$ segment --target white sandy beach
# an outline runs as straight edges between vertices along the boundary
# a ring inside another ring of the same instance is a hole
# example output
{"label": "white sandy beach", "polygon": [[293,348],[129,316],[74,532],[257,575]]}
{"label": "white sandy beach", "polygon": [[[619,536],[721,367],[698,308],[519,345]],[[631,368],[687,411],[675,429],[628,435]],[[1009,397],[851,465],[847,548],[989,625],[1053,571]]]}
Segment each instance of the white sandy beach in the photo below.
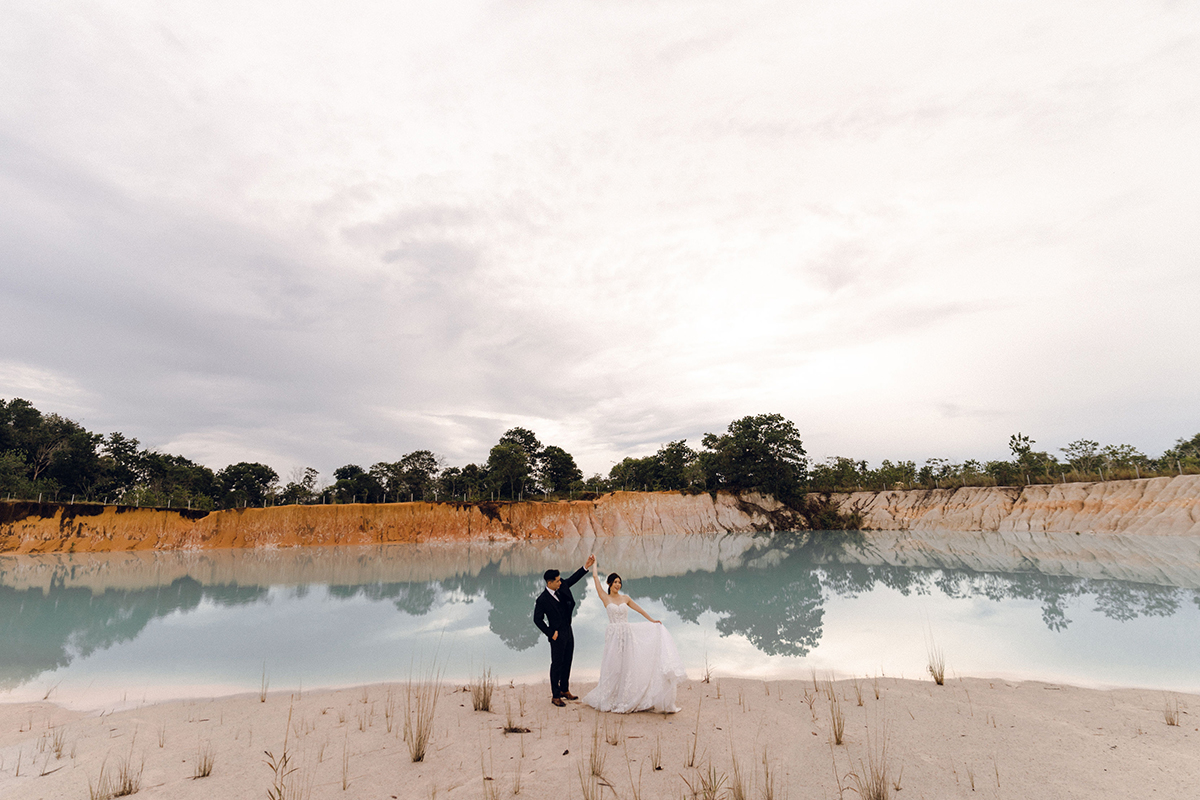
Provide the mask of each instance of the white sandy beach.
{"label": "white sandy beach", "polygon": [[[769,798],[764,771],[770,769],[775,799],[857,797],[855,775],[865,776],[871,755],[885,739],[888,791],[895,798],[1130,798],[1194,796],[1200,779],[1200,697],[1134,689],[1105,690],[968,678],[934,682],[886,678],[837,681],[833,686],[846,722],[843,745],[833,744],[829,698],[809,680],[766,682],[717,677],[681,686],[679,714],[605,715],[576,702],[561,710],[549,704],[547,685],[498,685],[490,713],[474,711],[464,686],[443,685],[425,761],[413,764],[404,738],[405,684],[374,685],[352,689],[252,695],[163,703],[119,711],[74,711],[46,702],[0,705],[0,798],[88,798],[99,782],[102,765],[109,776],[127,761],[141,770],[139,798],[265,798],[275,783],[266,753],[289,754],[285,796],[299,798],[639,798],[689,798],[709,777],[732,789],[736,757],[748,797]],[[213,756],[211,776],[194,779],[198,758],[205,747]],[[1166,724],[1166,703],[1179,704],[1179,726]],[[504,733],[509,718],[529,733]],[[603,762],[597,779],[591,777],[593,759]]]}

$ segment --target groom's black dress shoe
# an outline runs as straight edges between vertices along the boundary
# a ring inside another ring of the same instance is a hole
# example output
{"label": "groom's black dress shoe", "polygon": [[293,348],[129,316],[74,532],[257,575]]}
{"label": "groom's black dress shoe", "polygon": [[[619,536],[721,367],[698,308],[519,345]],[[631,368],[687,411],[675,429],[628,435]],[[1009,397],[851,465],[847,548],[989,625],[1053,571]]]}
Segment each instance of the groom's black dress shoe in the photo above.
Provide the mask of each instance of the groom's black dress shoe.
{"label": "groom's black dress shoe", "polygon": [[558,707],[565,707],[566,703],[564,701],[561,697],[554,697],[552,700],[552,704]]}

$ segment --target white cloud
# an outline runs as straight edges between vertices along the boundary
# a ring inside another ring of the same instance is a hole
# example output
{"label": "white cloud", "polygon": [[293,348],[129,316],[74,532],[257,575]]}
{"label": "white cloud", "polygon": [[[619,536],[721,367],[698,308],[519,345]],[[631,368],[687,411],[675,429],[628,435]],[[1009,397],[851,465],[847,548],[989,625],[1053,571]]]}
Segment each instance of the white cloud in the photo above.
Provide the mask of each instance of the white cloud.
{"label": "white cloud", "polygon": [[901,458],[999,456],[1012,430],[1030,431],[1047,446],[1084,435],[1160,449],[1194,428],[1200,380],[1188,298],[1198,295],[1196,238],[1199,118],[1200,12],[1125,2],[1055,5],[704,3],[363,3],[332,4],[17,3],[0,57],[0,183],[2,359],[67,377],[87,399],[89,419],[219,465],[258,453],[282,470],[302,461],[325,471],[429,446],[457,463],[481,459],[503,429],[521,423],[575,453],[589,472],[673,438],[697,436],[743,414],[777,410],[797,421],[814,453]]}

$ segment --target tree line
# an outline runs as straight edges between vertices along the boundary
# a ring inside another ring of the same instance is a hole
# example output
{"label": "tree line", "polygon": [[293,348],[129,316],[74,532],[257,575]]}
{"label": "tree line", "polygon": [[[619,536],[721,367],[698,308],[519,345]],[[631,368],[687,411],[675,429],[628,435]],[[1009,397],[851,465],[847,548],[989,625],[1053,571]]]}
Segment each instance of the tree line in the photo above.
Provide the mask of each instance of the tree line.
{"label": "tree line", "polygon": [[138,440],[118,432],[100,435],[56,413],[44,413],[24,399],[0,400],[0,497],[196,509],[201,510],[285,504],[402,502],[411,500],[475,502],[500,500],[579,498],[616,490],[661,491],[758,491],[799,509],[808,492],[926,488],[1105,479],[1200,472],[1200,434],[1178,442],[1158,458],[1150,458],[1129,445],[1103,446],[1086,439],[1062,447],[1063,458],[1033,449],[1034,441],[1019,432],[1009,439],[1012,460],[954,463],[942,458],[930,458],[919,468],[914,461],[884,461],[877,469],[860,460],[836,456],[811,465],[796,424],[776,413],[747,416],[731,422],[723,433],[705,433],[698,451],[682,440],[667,442],[651,455],[626,458],[612,466],[607,476],[584,477],[572,455],[557,445],[544,445],[532,431],[518,426],[506,431],[481,462],[449,467],[433,450],[416,450],[392,462],[381,461],[366,467],[350,463],[336,469],[328,482],[311,466],[295,470],[284,481],[272,467],[258,462],[237,462],[217,471],[184,457],[142,447]]}
{"label": "tree line", "polygon": [[1114,480],[1200,473],[1200,432],[1190,438],[1181,438],[1159,456],[1153,457],[1128,444],[1101,445],[1098,441],[1086,439],[1076,440],[1059,449],[1058,454],[1034,449],[1035,440],[1020,432],[1009,437],[1010,459],[981,461],[970,459],[957,463],[945,458],[929,458],[919,467],[916,462],[883,460],[879,467],[873,469],[867,461],[844,457],[832,457],[810,469],[809,487],[816,491],[881,490],[915,488],[955,488],[967,486],[1005,486]]}

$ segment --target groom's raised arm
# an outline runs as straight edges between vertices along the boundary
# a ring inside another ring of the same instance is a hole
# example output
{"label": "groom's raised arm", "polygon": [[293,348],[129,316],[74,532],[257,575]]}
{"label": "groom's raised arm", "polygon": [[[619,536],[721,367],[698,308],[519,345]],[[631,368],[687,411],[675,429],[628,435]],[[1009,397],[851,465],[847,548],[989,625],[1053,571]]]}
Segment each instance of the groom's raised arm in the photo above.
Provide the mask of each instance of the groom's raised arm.
{"label": "groom's raised arm", "polygon": [[562,580],[562,586],[569,588],[572,586],[586,574],[586,567],[581,567],[569,577]]}

